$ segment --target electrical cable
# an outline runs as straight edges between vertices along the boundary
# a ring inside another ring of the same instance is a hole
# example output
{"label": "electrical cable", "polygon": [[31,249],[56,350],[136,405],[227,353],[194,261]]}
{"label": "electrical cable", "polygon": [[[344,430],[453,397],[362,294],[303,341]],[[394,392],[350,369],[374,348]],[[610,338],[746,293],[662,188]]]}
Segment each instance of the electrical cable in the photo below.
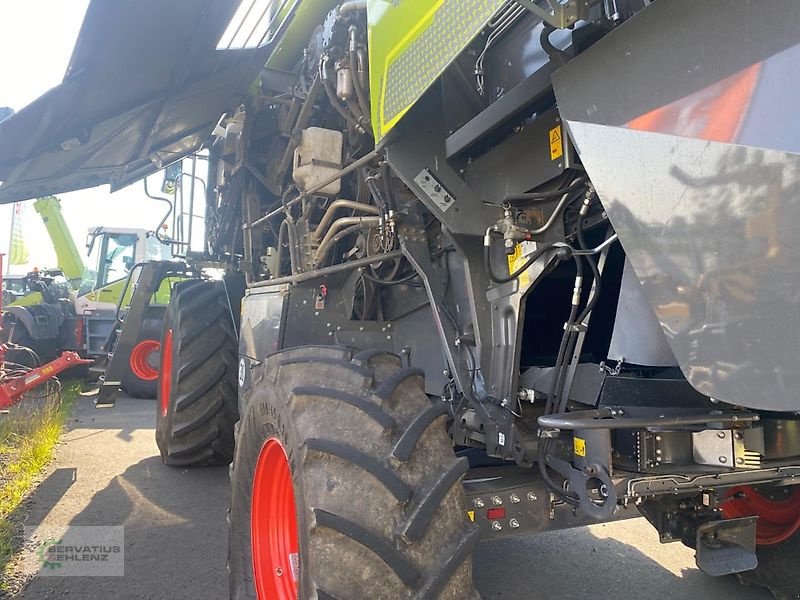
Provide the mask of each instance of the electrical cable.
{"label": "electrical cable", "polygon": [[414,279],[419,277],[419,274],[416,272],[412,272],[411,274],[407,275],[400,279],[384,280],[370,276],[365,273],[362,273],[362,277],[367,280],[380,285],[387,285],[385,286],[393,285],[406,284]]}
{"label": "electrical cable", "polygon": [[507,283],[517,278],[542,256],[549,251],[556,248],[570,248],[568,244],[561,242],[551,242],[553,243],[544,244],[538,247],[528,258],[524,264],[507,276],[498,276],[493,272],[491,264],[491,249],[490,245],[484,244],[484,262],[487,274],[492,282],[499,284]]}

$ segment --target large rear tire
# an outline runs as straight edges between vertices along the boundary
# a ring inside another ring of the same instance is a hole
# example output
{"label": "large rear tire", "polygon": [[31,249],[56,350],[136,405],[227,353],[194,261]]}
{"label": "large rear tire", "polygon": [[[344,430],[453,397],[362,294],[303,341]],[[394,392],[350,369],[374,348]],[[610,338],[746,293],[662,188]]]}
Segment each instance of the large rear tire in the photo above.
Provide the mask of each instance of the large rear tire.
{"label": "large rear tire", "polygon": [[230,598],[237,600],[351,599],[477,599],[472,582],[472,553],[479,532],[467,518],[461,480],[467,469],[467,459],[456,459],[445,427],[446,405],[432,404],[425,393],[422,371],[402,367],[398,357],[380,352],[355,353],[342,348],[308,347],[287,350],[272,356],[244,378],[250,380],[242,421],[237,425],[236,453],[232,469],[232,492],[229,535]]}
{"label": "large rear tire", "polygon": [[9,323],[4,324],[6,327],[0,336],[0,343],[12,342],[11,347],[6,351],[5,360],[10,363],[26,368],[33,368],[45,363],[40,355],[42,348],[35,343],[27,330],[22,323],[18,322],[14,324],[12,339],[8,340]]}
{"label": "large rear tire", "polygon": [[156,439],[163,461],[168,465],[185,467],[229,464],[233,454],[233,427],[238,417],[237,396],[237,364],[238,344],[234,322],[223,282],[192,280],[179,283],[173,289],[170,302],[166,312],[161,343],[161,367],[159,376]]}

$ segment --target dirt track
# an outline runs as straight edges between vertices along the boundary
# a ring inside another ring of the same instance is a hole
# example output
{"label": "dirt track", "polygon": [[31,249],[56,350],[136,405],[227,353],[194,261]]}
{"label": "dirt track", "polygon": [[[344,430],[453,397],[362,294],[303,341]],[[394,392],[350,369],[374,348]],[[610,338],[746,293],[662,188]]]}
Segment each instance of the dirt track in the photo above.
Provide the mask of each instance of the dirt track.
{"label": "dirt track", "polygon": [[[187,470],[167,468],[161,463],[154,441],[155,402],[121,398],[115,409],[95,411],[90,397],[81,399],[50,472],[32,499],[27,524],[125,525],[125,577],[34,577],[18,597],[33,600],[52,598],[97,599],[226,599],[226,534],[225,515],[228,502],[228,484],[226,468]],[[524,538],[483,543],[476,557],[476,581],[485,599],[513,598],[526,600],[581,599],[608,595],[612,598],[638,600],[645,596],[711,600],[766,600],[771,597],[760,589],[743,588],[731,579],[713,580],[695,569],[691,551],[677,544],[661,546],[649,526],[639,520]]]}

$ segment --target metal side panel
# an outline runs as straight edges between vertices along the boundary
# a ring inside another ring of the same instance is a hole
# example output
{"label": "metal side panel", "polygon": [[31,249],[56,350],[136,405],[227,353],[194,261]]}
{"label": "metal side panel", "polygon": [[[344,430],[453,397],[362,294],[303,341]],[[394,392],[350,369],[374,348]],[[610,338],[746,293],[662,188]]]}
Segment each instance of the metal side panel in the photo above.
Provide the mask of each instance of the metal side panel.
{"label": "metal side panel", "polygon": [[800,87],[795,68],[800,62],[800,4],[793,0],[756,1],[692,0],[658,0],[555,74],[554,84],[559,107],[579,153],[686,378],[700,392],[723,401],[751,408],[781,411],[800,411],[800,310],[800,121],[796,117],[795,103]]}

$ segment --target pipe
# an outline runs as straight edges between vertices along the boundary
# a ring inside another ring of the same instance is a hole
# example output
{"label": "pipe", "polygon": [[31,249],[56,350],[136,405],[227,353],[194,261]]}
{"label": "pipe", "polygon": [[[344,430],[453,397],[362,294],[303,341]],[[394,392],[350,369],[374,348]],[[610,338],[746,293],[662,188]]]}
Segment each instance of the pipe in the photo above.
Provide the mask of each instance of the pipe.
{"label": "pipe", "polygon": [[539,417],[538,423],[541,428],[548,429],[571,430],[627,429],[646,428],[665,428],[704,425],[715,423],[740,423],[755,422],[760,420],[759,415],[752,413],[726,413],[695,415],[684,415],[664,417],[633,417],[611,418],[616,411],[609,408],[590,410],[582,410],[543,416]]}
{"label": "pipe", "polygon": [[335,243],[347,236],[362,230],[362,226],[360,224],[350,226],[340,231],[333,237],[328,245],[324,247],[320,247],[315,255],[314,261],[316,265],[322,264],[326,260],[331,248],[334,248]]}
{"label": "pipe", "polygon": [[503,202],[514,202],[537,201],[550,200],[562,194],[573,192],[584,187],[585,177],[579,177],[566,187],[548,191],[513,194],[508,195],[503,198]]}
{"label": "pipe", "polygon": [[296,198],[288,202],[283,206],[274,210],[250,224],[246,224],[244,228],[252,228],[283,212],[284,210],[293,206],[301,201],[305,198],[317,192],[333,182],[338,180],[378,157],[381,151],[377,148],[370,152],[308,190],[302,193]]}
{"label": "pipe", "polygon": [[610,236],[603,242],[594,248],[583,250],[584,249],[574,251],[573,254],[579,256],[586,256],[593,255],[599,253],[607,247],[613,243],[618,240],[618,234],[614,233],[614,234]]}
{"label": "pipe", "polygon": [[323,230],[325,230],[333,218],[335,211],[340,208],[348,208],[354,210],[358,210],[375,215],[379,214],[378,208],[370,205],[350,200],[342,199],[338,199],[329,206],[312,235],[313,240],[319,239]]}
{"label": "pipe", "polygon": [[316,270],[306,272],[286,277],[277,278],[259,282],[252,284],[251,288],[267,287],[285,284],[298,284],[313,279],[321,278],[354,269],[371,265],[379,262],[393,260],[404,256],[402,250],[397,250],[391,252],[367,257]]}
{"label": "pipe", "polygon": [[570,198],[570,192],[566,192],[555,208],[553,212],[546,223],[537,229],[529,230],[528,233],[532,236],[541,234],[548,230],[554,223],[556,219],[567,205],[577,198]]}
{"label": "pipe", "polygon": [[379,226],[381,222],[380,217],[371,216],[369,217],[343,217],[338,219],[331,225],[319,246],[315,255],[315,262],[317,262],[323,251],[328,245],[332,243],[332,239],[339,230],[351,225],[356,225],[372,227]]}
{"label": "pipe", "polygon": [[348,31],[349,35],[349,63],[358,105],[361,113],[367,122],[369,122],[370,113],[369,102],[362,84],[363,64],[358,54],[357,39],[357,35],[358,29],[355,25],[351,25]]}
{"label": "pipe", "polygon": [[287,229],[290,257],[291,271],[293,275],[299,268],[300,258],[298,254],[299,245],[298,247],[296,230],[294,222],[290,219],[287,218],[282,222],[287,224]]}

